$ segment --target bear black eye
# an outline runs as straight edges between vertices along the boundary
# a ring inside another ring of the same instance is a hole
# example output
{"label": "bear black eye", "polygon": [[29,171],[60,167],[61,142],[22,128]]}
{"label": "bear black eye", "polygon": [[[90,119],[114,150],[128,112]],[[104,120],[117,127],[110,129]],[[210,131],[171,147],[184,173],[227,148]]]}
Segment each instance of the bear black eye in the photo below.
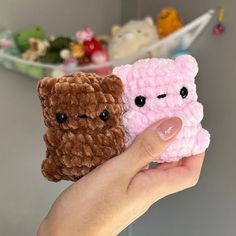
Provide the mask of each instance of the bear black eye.
{"label": "bear black eye", "polygon": [[106,109],[104,110],[100,113],[99,118],[104,121],[107,121],[109,118],[109,113]]}
{"label": "bear black eye", "polygon": [[143,96],[137,96],[135,99],[135,104],[139,107],[143,107],[144,106],[146,102],[146,98]]}
{"label": "bear black eye", "polygon": [[186,87],[182,87],[180,91],[180,94],[183,99],[187,97],[188,93],[188,89]]}
{"label": "bear black eye", "polygon": [[63,113],[56,113],[56,119],[59,124],[66,122],[67,119],[67,115]]}

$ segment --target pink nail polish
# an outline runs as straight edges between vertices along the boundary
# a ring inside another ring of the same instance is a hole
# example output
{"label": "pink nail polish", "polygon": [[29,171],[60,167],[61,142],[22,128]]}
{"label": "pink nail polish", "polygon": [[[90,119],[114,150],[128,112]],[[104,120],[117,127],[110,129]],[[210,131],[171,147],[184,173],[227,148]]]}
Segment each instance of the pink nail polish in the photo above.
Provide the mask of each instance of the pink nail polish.
{"label": "pink nail polish", "polygon": [[167,141],[174,137],[180,130],[182,126],[182,121],[181,119],[177,117],[174,117],[163,121],[157,128],[157,132],[159,136],[163,141]]}

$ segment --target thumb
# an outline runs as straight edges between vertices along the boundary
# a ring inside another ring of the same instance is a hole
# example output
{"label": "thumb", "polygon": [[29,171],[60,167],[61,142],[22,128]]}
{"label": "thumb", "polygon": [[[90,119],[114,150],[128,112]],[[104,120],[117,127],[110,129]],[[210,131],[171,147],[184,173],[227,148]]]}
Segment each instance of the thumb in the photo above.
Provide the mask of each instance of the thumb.
{"label": "thumb", "polygon": [[142,133],[137,137],[131,147],[119,156],[117,161],[121,163],[119,163],[124,169],[124,171],[131,170],[132,174],[136,174],[141,169],[155,159],[169,146],[176,136],[182,127],[182,123],[181,119],[177,117],[172,117],[174,118],[163,119],[155,123],[149,127]]}

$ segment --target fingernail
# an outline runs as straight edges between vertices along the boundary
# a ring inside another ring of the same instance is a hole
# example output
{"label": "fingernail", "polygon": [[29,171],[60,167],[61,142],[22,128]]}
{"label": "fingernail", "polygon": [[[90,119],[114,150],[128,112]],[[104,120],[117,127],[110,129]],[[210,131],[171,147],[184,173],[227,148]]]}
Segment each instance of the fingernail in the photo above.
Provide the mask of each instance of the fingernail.
{"label": "fingernail", "polygon": [[167,141],[174,137],[180,130],[182,126],[182,121],[181,119],[177,117],[174,117],[163,121],[157,128],[156,130],[159,136],[163,141]]}

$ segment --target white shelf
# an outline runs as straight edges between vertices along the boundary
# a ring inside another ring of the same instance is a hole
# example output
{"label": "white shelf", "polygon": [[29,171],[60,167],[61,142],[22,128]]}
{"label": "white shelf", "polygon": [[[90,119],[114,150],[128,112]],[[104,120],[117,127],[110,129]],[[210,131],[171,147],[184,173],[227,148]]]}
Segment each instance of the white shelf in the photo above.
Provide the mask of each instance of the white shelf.
{"label": "white shelf", "polygon": [[[37,62],[33,62],[29,61],[0,52],[0,57],[1,61],[5,60],[11,63],[0,64],[8,69],[19,71],[27,74],[38,79],[44,76],[48,76],[52,75],[53,71],[58,70],[63,71],[67,73],[78,71],[94,71],[99,70],[99,68],[109,67],[111,69],[115,66],[133,62],[138,59],[148,57],[150,54],[150,52],[158,50],[158,57],[166,57],[170,56],[172,52],[178,49],[188,49],[194,41],[200,34],[210,21],[215,11],[211,9],[207,12],[189,23],[177,31],[168,36],[161,40],[149,46],[129,55],[125,57],[99,64],[91,64],[84,66],[79,66],[75,68],[71,69],[66,68],[62,65],[58,65],[48,64]],[[27,68],[29,68],[32,70],[27,73]]]}

